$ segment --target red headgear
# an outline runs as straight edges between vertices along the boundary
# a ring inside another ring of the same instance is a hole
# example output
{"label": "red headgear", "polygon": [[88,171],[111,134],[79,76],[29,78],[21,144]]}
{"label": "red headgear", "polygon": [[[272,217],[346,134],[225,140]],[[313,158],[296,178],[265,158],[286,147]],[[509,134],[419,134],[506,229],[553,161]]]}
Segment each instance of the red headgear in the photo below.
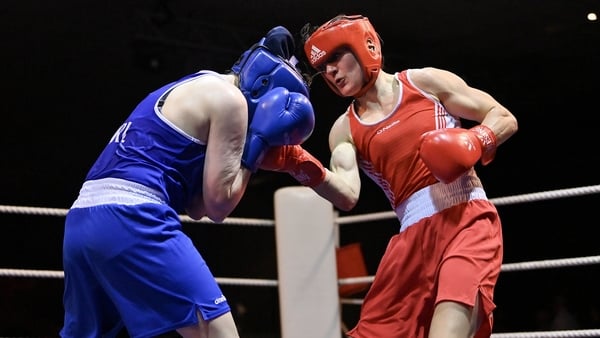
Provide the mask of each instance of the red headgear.
{"label": "red headgear", "polygon": [[[327,22],[314,31],[305,42],[304,46],[304,50],[311,66],[317,70],[324,62],[328,60],[335,50],[344,47],[349,48],[358,60],[362,67],[365,77],[367,81],[361,89],[355,96],[361,96],[369,89],[373,86],[382,65],[381,43],[379,37],[367,17],[359,15],[354,15],[350,16],[339,16]],[[333,83],[326,81],[333,91],[341,95]]]}

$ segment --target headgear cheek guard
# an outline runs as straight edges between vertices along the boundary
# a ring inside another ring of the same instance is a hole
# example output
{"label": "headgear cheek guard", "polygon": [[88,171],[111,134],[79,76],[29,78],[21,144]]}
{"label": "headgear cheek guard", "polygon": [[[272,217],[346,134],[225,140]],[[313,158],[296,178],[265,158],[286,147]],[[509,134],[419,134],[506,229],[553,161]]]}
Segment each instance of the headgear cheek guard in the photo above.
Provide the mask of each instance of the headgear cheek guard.
{"label": "headgear cheek guard", "polygon": [[[339,16],[329,21],[317,28],[308,38],[304,44],[304,51],[308,59],[311,66],[317,70],[330,58],[337,49],[342,48],[349,48],[353,53],[362,67],[367,82],[355,96],[361,96],[373,85],[382,66],[381,42],[377,33],[367,17],[359,15],[353,15],[351,16]],[[339,95],[341,95],[334,85],[326,81],[329,86]]]}
{"label": "headgear cheek guard", "polygon": [[280,26],[273,29],[253,47],[242,54],[240,58],[231,68],[232,72],[239,76],[239,87],[246,99],[248,105],[249,121],[251,121],[260,98],[267,92],[276,87],[283,87],[287,89],[291,92],[301,93],[307,97],[309,96],[309,88],[303,77],[292,62],[296,59],[290,54],[294,49],[292,37],[288,30]]}

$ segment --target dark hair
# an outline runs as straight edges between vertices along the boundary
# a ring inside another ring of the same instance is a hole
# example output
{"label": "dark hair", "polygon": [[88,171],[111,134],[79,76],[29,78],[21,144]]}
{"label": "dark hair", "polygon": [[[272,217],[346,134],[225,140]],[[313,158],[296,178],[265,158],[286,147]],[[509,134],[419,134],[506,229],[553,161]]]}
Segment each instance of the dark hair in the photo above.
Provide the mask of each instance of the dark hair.
{"label": "dark hair", "polygon": [[296,38],[299,43],[296,44],[296,51],[295,55],[297,56],[298,60],[297,68],[301,73],[309,85],[311,85],[313,80],[319,73],[311,67],[305,54],[304,49],[304,45],[306,41],[314,31],[318,30],[318,26],[308,23],[304,24]]}

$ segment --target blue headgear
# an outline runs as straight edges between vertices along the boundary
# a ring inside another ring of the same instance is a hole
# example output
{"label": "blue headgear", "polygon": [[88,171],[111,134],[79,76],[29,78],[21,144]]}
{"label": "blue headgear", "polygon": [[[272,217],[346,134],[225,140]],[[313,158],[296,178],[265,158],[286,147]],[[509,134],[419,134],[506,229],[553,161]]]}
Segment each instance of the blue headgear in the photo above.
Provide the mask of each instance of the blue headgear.
{"label": "blue headgear", "polygon": [[239,76],[239,87],[246,99],[248,105],[249,121],[251,121],[260,98],[267,92],[276,87],[283,87],[292,92],[297,92],[309,97],[309,86],[295,66],[296,60],[293,54],[294,50],[294,41],[290,32],[281,25],[272,29],[256,44],[251,48],[243,53],[239,59],[231,68],[232,72]]}

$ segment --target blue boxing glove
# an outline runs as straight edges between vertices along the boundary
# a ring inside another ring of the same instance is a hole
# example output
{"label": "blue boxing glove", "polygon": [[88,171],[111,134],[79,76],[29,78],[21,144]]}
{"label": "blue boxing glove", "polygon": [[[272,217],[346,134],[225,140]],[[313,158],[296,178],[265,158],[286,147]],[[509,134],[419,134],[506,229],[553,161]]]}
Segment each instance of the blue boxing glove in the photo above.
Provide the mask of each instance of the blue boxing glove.
{"label": "blue boxing glove", "polygon": [[242,158],[242,165],[253,172],[257,171],[265,152],[270,146],[293,145],[301,144],[311,135],[314,128],[315,120],[313,108],[309,100],[305,95],[294,92],[289,92],[286,88],[276,87],[265,94],[260,100],[256,108],[253,118],[250,123]]}

